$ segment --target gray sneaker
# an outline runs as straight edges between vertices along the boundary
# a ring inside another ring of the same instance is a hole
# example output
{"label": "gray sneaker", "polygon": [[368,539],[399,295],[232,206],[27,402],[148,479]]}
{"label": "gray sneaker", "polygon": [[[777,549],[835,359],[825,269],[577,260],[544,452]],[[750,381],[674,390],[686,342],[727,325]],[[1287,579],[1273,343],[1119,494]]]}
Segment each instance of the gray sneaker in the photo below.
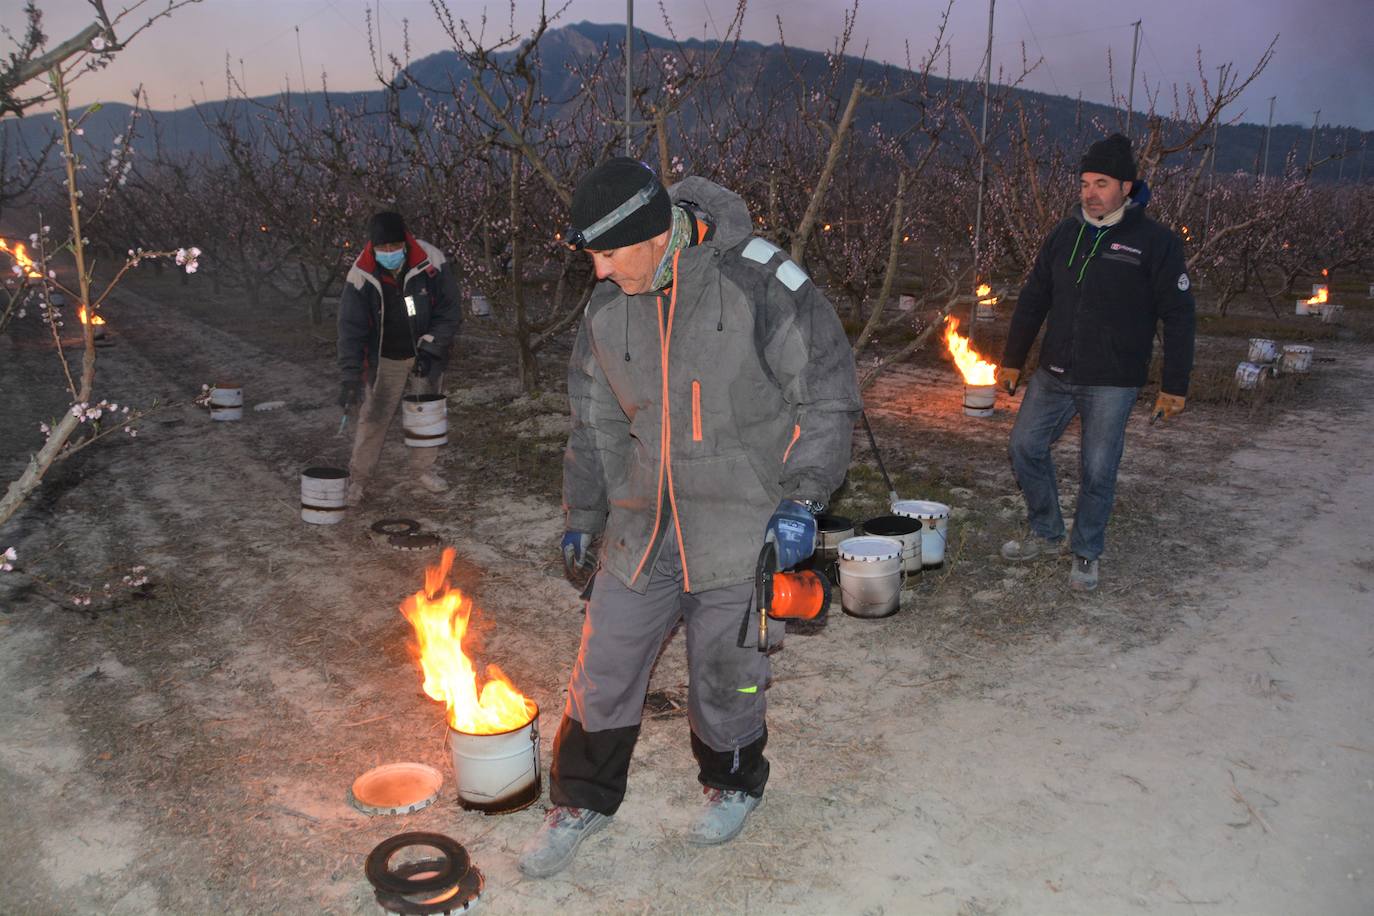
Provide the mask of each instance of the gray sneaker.
{"label": "gray sneaker", "polygon": [[436,472],[430,470],[422,473],[417,476],[416,481],[419,487],[431,493],[443,493],[449,490],[450,486],[446,480]]}
{"label": "gray sneaker", "polygon": [[1075,556],[1070,579],[1070,587],[1075,590],[1084,591],[1091,591],[1097,589],[1099,576],[1099,561],[1095,559],[1090,560],[1080,556]]}
{"label": "gray sneaker", "polygon": [[604,828],[611,820],[610,816],[589,809],[555,805],[549,809],[539,830],[523,847],[517,863],[521,873],[532,878],[543,878],[556,874],[570,863],[583,840]]}
{"label": "gray sneaker", "polygon": [[1023,561],[1045,556],[1052,556],[1058,552],[1062,545],[1062,540],[1051,540],[1031,534],[1022,539],[1008,541],[1001,548],[1000,554],[1004,559],[1014,561]]}
{"label": "gray sneaker", "polygon": [[705,846],[723,844],[735,838],[741,831],[749,814],[761,804],[761,796],[752,796],[741,790],[723,790],[707,786],[704,790],[706,799],[702,810],[688,832],[687,841],[694,845]]}

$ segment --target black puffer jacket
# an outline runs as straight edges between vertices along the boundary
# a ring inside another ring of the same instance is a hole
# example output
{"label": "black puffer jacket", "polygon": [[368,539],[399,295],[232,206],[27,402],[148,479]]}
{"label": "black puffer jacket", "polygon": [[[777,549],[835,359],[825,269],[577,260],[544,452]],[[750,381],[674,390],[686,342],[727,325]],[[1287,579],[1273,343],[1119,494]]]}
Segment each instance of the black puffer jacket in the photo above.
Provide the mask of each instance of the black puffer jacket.
{"label": "black puffer jacket", "polygon": [[1086,223],[1079,207],[1050,233],[1038,256],[1014,312],[1002,361],[1004,366],[1020,369],[1043,323],[1049,322],[1038,360],[1041,366],[1073,384],[1136,387],[1145,384],[1156,327],[1162,321],[1164,359],[1161,388],[1168,393],[1186,397],[1194,354],[1195,306],[1179,237],[1146,215],[1143,207],[1132,202],[1117,225],[1100,230]]}

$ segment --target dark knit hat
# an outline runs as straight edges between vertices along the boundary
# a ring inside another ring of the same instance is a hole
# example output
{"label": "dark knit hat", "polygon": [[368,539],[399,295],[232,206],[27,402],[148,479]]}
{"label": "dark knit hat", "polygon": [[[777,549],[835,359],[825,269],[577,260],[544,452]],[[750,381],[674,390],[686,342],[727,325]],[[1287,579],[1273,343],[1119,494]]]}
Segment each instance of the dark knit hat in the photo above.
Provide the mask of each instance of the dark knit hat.
{"label": "dark knit hat", "polygon": [[1121,181],[1136,181],[1136,164],[1132,154],[1130,140],[1118,133],[1091,145],[1081,161],[1080,173],[1092,172],[1107,175]]}
{"label": "dark knit hat", "polygon": [[[628,246],[649,240],[668,230],[671,225],[671,204],[669,195],[653,169],[640,161],[627,157],[615,157],[596,166],[585,174],[578,183],[571,204],[572,226],[565,241],[574,247],[595,250],[606,250]],[[612,219],[609,225],[597,225],[617,211],[621,211],[618,219]]]}
{"label": "dark knit hat", "polygon": [[368,225],[368,233],[369,241],[374,245],[383,245],[406,241],[406,229],[404,221],[400,214],[392,211],[384,211],[374,214],[370,219]]}

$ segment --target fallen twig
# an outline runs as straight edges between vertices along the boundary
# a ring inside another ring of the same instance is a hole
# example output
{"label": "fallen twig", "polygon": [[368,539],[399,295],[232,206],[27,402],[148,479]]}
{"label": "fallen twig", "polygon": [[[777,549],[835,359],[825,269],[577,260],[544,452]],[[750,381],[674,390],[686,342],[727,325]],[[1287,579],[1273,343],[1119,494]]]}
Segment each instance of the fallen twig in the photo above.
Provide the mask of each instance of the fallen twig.
{"label": "fallen twig", "polygon": [[1274,832],[1263,816],[1254,805],[1253,806],[1240,791],[1235,782],[1233,771],[1228,770],[1232,785],[1232,794],[1234,799],[1245,806],[1248,810],[1253,818],[1259,823],[1265,833]]}

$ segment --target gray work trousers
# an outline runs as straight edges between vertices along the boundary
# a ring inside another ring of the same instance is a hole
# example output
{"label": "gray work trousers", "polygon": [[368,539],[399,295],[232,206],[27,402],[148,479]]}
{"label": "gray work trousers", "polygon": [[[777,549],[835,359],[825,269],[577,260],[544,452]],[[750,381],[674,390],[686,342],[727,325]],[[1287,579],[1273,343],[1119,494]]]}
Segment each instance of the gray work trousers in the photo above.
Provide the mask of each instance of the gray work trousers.
{"label": "gray work trousers", "polygon": [[[378,464],[387,434],[405,393],[421,394],[438,393],[442,390],[442,375],[432,379],[411,377],[413,358],[397,359],[380,358],[378,362],[374,385],[367,388],[364,400],[359,410],[357,427],[349,468],[350,482],[360,486],[368,480]],[[433,468],[440,447],[408,448],[408,463],[413,473],[418,474]],[[411,388],[407,392],[408,379]]]}
{"label": "gray work trousers", "polygon": [[[679,619],[685,623],[689,672],[689,720],[693,733],[713,751],[734,752],[765,735],[766,687],[769,675],[769,657],[757,649],[757,626],[750,612],[754,584],[746,583],[695,593],[684,592],[682,566],[677,546],[670,532],[650,573],[647,593],[639,595],[605,572],[598,575],[587,608],[579,653],[571,677],[565,714],[577,720],[588,733],[639,725],[651,671],[663,643]],[[745,646],[738,645],[743,629]]]}

